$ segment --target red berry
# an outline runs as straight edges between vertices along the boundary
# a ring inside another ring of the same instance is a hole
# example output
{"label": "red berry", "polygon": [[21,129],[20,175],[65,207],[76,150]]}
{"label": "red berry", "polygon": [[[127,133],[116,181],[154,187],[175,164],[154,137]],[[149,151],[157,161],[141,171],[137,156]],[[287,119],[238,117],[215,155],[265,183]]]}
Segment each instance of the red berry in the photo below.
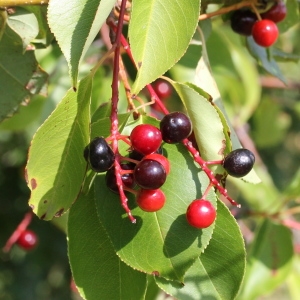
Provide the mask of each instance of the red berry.
{"label": "red berry", "polygon": [[165,170],[167,175],[170,173],[170,163],[168,159],[164,156],[160,154],[156,153],[151,153],[153,154],[146,155],[143,159],[143,160],[146,159],[151,159],[157,161],[162,164]]}
{"label": "red berry", "polygon": [[165,99],[171,96],[172,92],[172,88],[170,84],[167,82],[159,79],[153,84],[153,88],[157,95],[161,100]]}
{"label": "red berry", "polygon": [[189,206],[186,213],[186,217],[189,224],[192,226],[200,229],[209,227],[215,220],[216,216],[216,211],[213,205],[209,201],[202,199],[195,199]]}
{"label": "red berry", "polygon": [[268,47],[275,43],[279,34],[279,32],[277,26],[273,21],[265,19],[258,21],[253,25],[252,31],[252,35],[255,42],[259,45],[263,47]]}
{"label": "red berry", "polygon": [[280,22],[281,21],[285,18],[287,13],[287,9],[285,3],[282,1],[278,1],[277,3],[272,6],[269,10],[261,14],[262,19],[266,19],[271,20],[276,23]]}
{"label": "red berry", "polygon": [[139,152],[144,155],[150,154],[156,151],[157,151],[161,144],[162,140],[162,136],[160,130],[154,126],[153,126],[149,124],[140,124],[133,129],[131,133],[130,138],[133,149]]}
{"label": "red berry", "polygon": [[37,235],[32,231],[27,229],[22,232],[19,238],[16,243],[19,246],[25,250],[30,250],[34,248],[37,245],[38,239]]}
{"label": "red berry", "polygon": [[136,197],[136,201],[139,207],[143,210],[149,212],[154,212],[159,210],[164,206],[165,202],[166,199],[164,194],[160,189],[156,189],[152,190],[140,189],[142,190],[139,190]]}

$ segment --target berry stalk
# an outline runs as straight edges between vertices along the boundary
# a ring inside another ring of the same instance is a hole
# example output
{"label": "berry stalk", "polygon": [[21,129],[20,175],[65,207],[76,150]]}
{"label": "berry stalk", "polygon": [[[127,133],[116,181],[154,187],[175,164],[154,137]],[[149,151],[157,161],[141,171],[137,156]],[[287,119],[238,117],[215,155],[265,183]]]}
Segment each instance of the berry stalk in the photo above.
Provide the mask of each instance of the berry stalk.
{"label": "berry stalk", "polygon": [[16,229],[7,241],[4,247],[3,248],[3,252],[9,252],[11,248],[17,241],[22,233],[23,232],[24,232],[30,223],[32,219],[32,213],[31,211],[27,213],[26,213],[23,219]]}
{"label": "berry stalk", "polygon": [[113,152],[115,153],[115,164],[114,162],[116,180],[120,196],[121,204],[128,215],[128,216],[133,224],[137,221],[132,215],[130,210],[127,204],[128,200],[124,192],[122,180],[121,175],[120,156],[118,148],[118,138],[120,134],[118,128],[118,107],[119,95],[118,82],[120,66],[120,40],[123,26],[124,16],[126,5],[126,0],[122,0],[118,22],[116,30],[115,45],[114,58],[113,73],[112,86],[111,113],[110,117],[111,123],[111,127],[110,131],[111,135],[112,145]]}

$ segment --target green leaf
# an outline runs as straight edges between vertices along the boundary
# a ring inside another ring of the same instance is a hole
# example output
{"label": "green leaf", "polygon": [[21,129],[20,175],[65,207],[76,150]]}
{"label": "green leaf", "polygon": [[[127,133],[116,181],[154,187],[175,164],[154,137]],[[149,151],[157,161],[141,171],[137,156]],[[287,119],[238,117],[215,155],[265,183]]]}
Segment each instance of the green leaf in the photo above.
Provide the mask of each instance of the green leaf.
{"label": "green leaf", "polygon": [[221,120],[217,111],[212,102],[207,99],[207,95],[196,86],[191,84],[184,84],[176,82],[170,80],[170,82],[173,86],[180,97],[186,108],[189,116],[192,122],[195,135],[202,159],[209,161],[219,160],[223,159],[224,144],[226,141]]}
{"label": "green leaf", "polygon": [[272,52],[271,48],[266,48],[262,47],[255,43],[255,42],[252,36],[248,37],[247,36],[246,42],[247,40],[247,46],[250,52],[253,56],[258,62],[259,65],[264,68],[267,72],[281,80],[284,83],[286,83],[286,80],[283,75],[276,62],[272,56]]}
{"label": "green leaf", "polygon": [[38,35],[39,29],[39,25],[37,19],[33,13],[21,7],[16,7],[15,10],[14,14],[13,14],[8,17],[7,24],[11,29],[21,37],[23,44],[23,50],[25,51],[26,48],[34,38]]}
{"label": "green leaf", "polygon": [[118,258],[106,233],[97,216],[94,197],[94,190],[92,187],[86,195],[81,194],[70,210],[68,222],[68,252],[73,276],[80,293],[84,298],[89,300],[108,299],[114,300],[135,299],[144,299],[147,281],[146,274],[137,271],[129,267]]}
{"label": "green leaf", "polygon": [[89,111],[89,107],[92,85],[92,75],[85,78],[81,81],[77,93],[70,89],[54,111],[39,129],[33,138],[29,152],[27,167],[27,181],[28,185],[31,190],[31,197],[29,203],[37,215],[42,219],[49,220],[54,216],[58,216],[67,211],[75,200],[80,190],[81,184],[85,174],[86,168],[86,163],[83,157],[83,149],[88,144],[89,138],[89,124],[90,118]]}
{"label": "green leaf", "polygon": [[241,284],[244,275],[246,262],[244,257],[246,256],[243,239],[238,225],[226,206],[219,200],[218,205],[216,224],[212,238],[206,250],[195,262],[185,275],[184,280],[184,286],[175,282],[169,281],[162,278],[156,278],[159,287],[176,298],[181,300],[202,299],[215,299],[230,300],[235,299]]}
{"label": "green leaf", "polygon": [[49,46],[52,41],[54,37],[54,36],[51,32],[49,26],[47,22],[47,6],[31,5],[32,6],[27,6],[26,9],[31,12],[36,16],[38,23],[39,32],[35,39],[32,41],[34,44],[35,48],[43,48]]}
{"label": "green leaf", "polygon": [[0,103],[1,107],[0,114],[0,122],[9,115],[13,114],[18,108],[19,104],[24,101],[28,101],[32,95],[37,94],[43,91],[48,76],[44,71],[40,69],[34,56],[33,51],[26,51],[24,54],[21,38],[7,26],[0,42]]}
{"label": "green leaf", "polygon": [[298,168],[298,170],[294,176],[292,180],[284,192],[284,194],[291,198],[295,197],[296,199],[299,195],[300,193],[300,168]]}
{"label": "green leaf", "polygon": [[57,40],[68,63],[73,86],[77,85],[78,69],[80,62],[111,11],[112,8],[115,3],[115,0],[81,0],[76,2],[67,0],[53,0],[49,2],[48,11],[48,19],[49,25]]}
{"label": "green leaf", "polygon": [[[216,104],[215,108],[219,116],[222,123],[224,136],[226,141],[226,146],[223,153],[226,155],[232,150],[242,147],[240,142],[234,129],[230,121],[224,106],[218,87],[209,67],[208,62],[205,62],[208,58],[201,57],[198,64],[196,71],[196,75],[195,80],[196,84],[201,88],[205,88],[205,89],[210,95],[214,104]],[[244,181],[257,184],[261,181],[253,169],[251,172],[242,178]]]}
{"label": "green leaf", "polygon": [[[200,197],[208,184],[207,176],[196,166],[192,158],[183,146],[166,144],[164,148],[164,152],[171,164],[171,171],[162,189],[166,196],[166,205],[156,213],[148,213],[143,211],[135,205],[134,197],[130,194],[128,204],[137,220],[137,224],[131,224],[129,219],[121,205],[119,196],[108,191],[103,174],[95,178],[96,204],[100,220],[108,233],[116,251],[122,260],[134,268],[149,274],[156,273],[163,277],[181,281],[186,271],[208,244],[212,234],[213,226],[202,230],[195,229],[188,225],[185,215],[186,210],[191,201]],[[131,123],[124,129],[123,133],[140,122],[153,124],[157,126],[158,122],[148,117],[144,117],[137,122]],[[212,190],[207,197],[216,206],[216,199]]]}
{"label": "green leaf", "polygon": [[132,93],[136,94],[147,84],[153,81],[169,69],[181,58],[188,47],[196,28],[200,11],[200,0],[194,0],[177,1],[163,0],[133,0],[131,18],[129,26],[129,39],[134,60],[138,68],[138,72],[137,77],[132,88]]}
{"label": "green leaf", "polygon": [[8,17],[7,12],[4,10],[0,10],[0,41],[1,41],[3,34],[5,30],[6,25]]}
{"label": "green leaf", "polygon": [[244,283],[239,299],[248,300],[253,299],[257,299],[258,296],[263,295],[273,290],[283,282],[291,271],[293,255],[293,244],[291,231],[283,225],[275,223],[268,219],[265,219],[256,234],[254,242],[249,256]]}
{"label": "green leaf", "polygon": [[284,20],[278,23],[277,25],[279,30],[281,34],[288,30],[289,29],[293,26],[299,23],[299,16],[300,18],[299,11],[299,4],[297,0],[287,0],[289,1],[285,1],[285,2],[287,9],[287,14]]}

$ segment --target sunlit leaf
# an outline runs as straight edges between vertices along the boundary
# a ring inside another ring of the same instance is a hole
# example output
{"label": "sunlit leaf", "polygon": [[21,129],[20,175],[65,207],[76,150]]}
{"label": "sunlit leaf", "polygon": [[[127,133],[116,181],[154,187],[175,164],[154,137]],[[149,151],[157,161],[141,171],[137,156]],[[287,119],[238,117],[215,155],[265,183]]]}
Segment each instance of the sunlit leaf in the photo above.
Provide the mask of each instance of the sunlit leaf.
{"label": "sunlit leaf", "polygon": [[77,82],[79,64],[103,24],[108,16],[115,2],[114,0],[82,0],[77,2],[66,0],[53,0],[49,2],[48,11],[48,19],[49,25],[57,40],[68,63],[73,86],[76,86]]}
{"label": "sunlit leaf", "polygon": [[28,185],[31,190],[31,195],[29,203],[37,215],[41,218],[47,220],[51,219],[55,216],[60,216],[63,212],[67,211],[76,198],[80,190],[82,181],[84,177],[87,165],[83,157],[83,149],[88,144],[89,138],[89,107],[92,84],[92,76],[88,76],[80,82],[77,93],[70,89],[54,111],[39,129],[32,140],[29,152],[27,166],[27,181]]}
{"label": "sunlit leaf", "polygon": [[194,34],[198,19],[200,8],[200,0],[173,1],[167,0],[133,0],[131,18],[129,26],[129,39],[133,56],[138,69],[138,74],[135,82],[132,88],[132,93],[137,93],[147,84],[153,81],[169,69],[182,57],[188,46]]}
{"label": "sunlit leaf", "polygon": [[80,293],[84,298],[89,300],[108,299],[114,300],[135,299],[144,299],[147,281],[146,274],[137,271],[129,267],[118,258],[106,233],[98,218],[94,201],[94,190],[92,187],[88,194],[80,196],[70,210],[68,224],[68,252],[73,276]]}
{"label": "sunlit leaf", "polygon": [[169,281],[162,278],[156,278],[157,283],[163,290],[172,295],[177,299],[214,299],[231,300],[235,298],[240,287],[245,270],[245,251],[243,239],[238,225],[228,210],[223,203],[219,201],[218,205],[216,225],[214,231],[211,241],[204,253],[199,257],[185,275],[184,280],[184,285]]}
{"label": "sunlit leaf", "polygon": [[7,26],[0,42],[0,103],[1,107],[0,114],[0,121],[17,111],[19,105],[24,101],[29,101],[31,96],[35,94],[38,94],[44,90],[46,81],[48,76],[44,71],[40,69],[35,58],[33,51],[26,51],[24,54],[22,40],[18,35]]}

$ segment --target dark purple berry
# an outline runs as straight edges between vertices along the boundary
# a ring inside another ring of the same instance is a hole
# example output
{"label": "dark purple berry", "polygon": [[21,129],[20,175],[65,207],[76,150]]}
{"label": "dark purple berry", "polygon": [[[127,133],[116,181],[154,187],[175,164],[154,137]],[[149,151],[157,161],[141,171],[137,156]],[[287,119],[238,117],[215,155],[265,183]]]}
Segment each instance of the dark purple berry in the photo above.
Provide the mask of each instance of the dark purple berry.
{"label": "dark purple berry", "polygon": [[183,113],[181,112],[174,112],[167,115],[161,120],[160,124],[160,128],[162,135],[164,141],[168,143],[177,143],[188,137],[191,133],[192,131],[192,127],[190,119]]}
{"label": "dark purple berry", "polygon": [[252,28],[257,19],[256,15],[251,11],[249,10],[236,10],[231,16],[231,27],[233,31],[241,35],[250,36],[252,33]]}
{"label": "dark purple berry", "polygon": [[115,156],[112,150],[106,141],[103,137],[95,137],[85,149],[84,152],[84,156],[89,162],[92,169],[96,172],[104,172],[111,168],[113,165],[115,160]]}
{"label": "dark purple berry", "polygon": [[149,159],[145,159],[143,160],[137,164],[134,170],[134,177],[135,181],[141,188],[146,189],[157,189],[163,185],[166,179],[166,171],[163,166],[162,164],[155,160]]}
{"label": "dark purple berry", "polygon": [[225,158],[223,162],[223,166],[226,171],[228,172],[228,174],[234,177],[242,177],[248,174],[251,170],[252,169],[255,162],[255,157],[253,153],[250,150],[246,149],[236,149],[228,154]]}
{"label": "dark purple berry", "polygon": [[[108,170],[105,176],[105,179],[107,187],[113,192],[118,193],[118,188],[115,174],[115,170],[116,169],[112,168]],[[133,188],[135,184],[133,176],[133,173],[132,173],[121,174],[121,178],[124,185],[129,188]],[[123,170],[133,170],[131,164],[121,164],[122,171]]]}

